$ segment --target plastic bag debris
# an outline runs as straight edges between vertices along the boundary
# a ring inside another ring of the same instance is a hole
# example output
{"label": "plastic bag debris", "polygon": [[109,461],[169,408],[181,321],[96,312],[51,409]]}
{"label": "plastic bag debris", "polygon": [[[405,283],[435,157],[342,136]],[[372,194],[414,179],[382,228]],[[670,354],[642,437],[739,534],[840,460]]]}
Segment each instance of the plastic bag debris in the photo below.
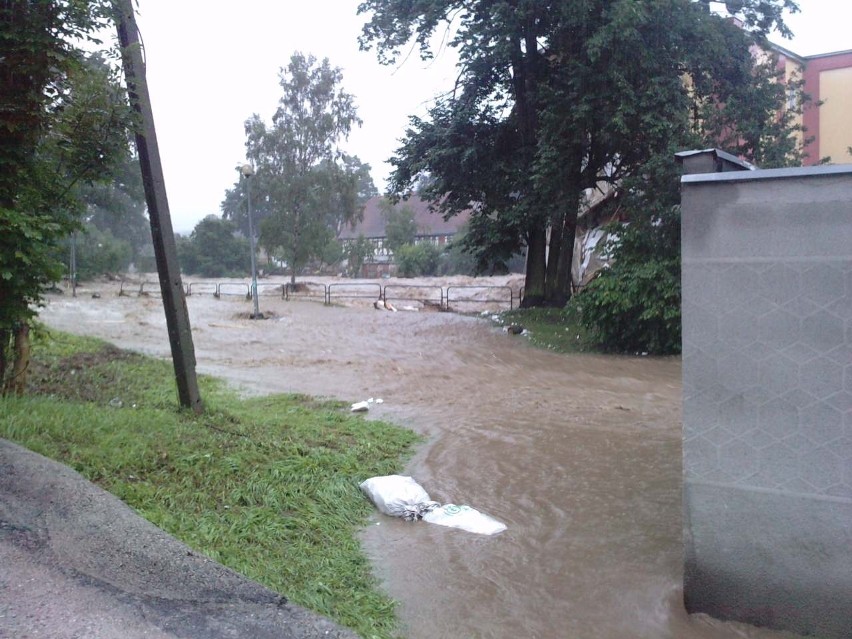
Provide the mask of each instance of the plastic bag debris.
{"label": "plastic bag debris", "polygon": [[398,475],[371,477],[360,484],[360,488],[376,507],[383,513],[390,516],[400,517],[408,521],[413,521],[421,518],[423,514],[440,505],[431,500],[427,492],[411,477]]}
{"label": "plastic bag debris", "polygon": [[477,534],[492,535],[502,532],[507,529],[506,525],[487,515],[466,505],[447,504],[442,506],[438,502],[432,501],[427,492],[412,477],[397,475],[372,477],[360,484],[360,488],[377,508],[386,515],[400,517],[408,521],[414,521],[421,519],[429,523],[460,529]]}
{"label": "plastic bag debris", "polygon": [[370,404],[382,404],[384,400],[380,398],[376,399],[372,398],[372,397],[364,401],[351,404],[351,412],[364,412],[370,409],[369,408]]}
{"label": "plastic bag debris", "polygon": [[481,512],[466,505],[445,504],[439,508],[434,509],[423,515],[422,519],[429,523],[465,530],[469,532],[486,535],[492,535],[502,532],[507,529],[506,525]]}

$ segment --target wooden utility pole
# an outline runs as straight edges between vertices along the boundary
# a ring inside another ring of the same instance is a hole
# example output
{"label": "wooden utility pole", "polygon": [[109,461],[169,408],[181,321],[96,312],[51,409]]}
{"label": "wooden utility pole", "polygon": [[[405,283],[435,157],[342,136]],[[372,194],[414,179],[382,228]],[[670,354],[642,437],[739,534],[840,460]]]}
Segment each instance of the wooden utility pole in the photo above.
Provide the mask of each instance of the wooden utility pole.
{"label": "wooden utility pole", "polygon": [[198,387],[195,368],[196,363],[189,319],[180,272],[161,162],[157,142],[152,110],[135,17],[131,0],[115,0],[116,20],[126,82],[131,105],[139,117],[135,137],[140,162],[157,266],[180,402],[181,406],[199,413],[204,409]]}

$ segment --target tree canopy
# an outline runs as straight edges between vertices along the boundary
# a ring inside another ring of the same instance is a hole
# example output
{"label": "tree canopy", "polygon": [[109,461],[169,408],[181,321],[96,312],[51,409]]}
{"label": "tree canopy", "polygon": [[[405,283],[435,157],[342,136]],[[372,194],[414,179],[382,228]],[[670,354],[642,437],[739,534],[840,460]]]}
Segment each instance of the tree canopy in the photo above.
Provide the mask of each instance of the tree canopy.
{"label": "tree canopy", "polygon": [[195,226],[189,238],[182,238],[178,245],[178,253],[182,270],[186,273],[209,277],[240,276],[249,271],[250,264],[249,243],[247,239],[236,235],[237,227],[232,221],[222,219],[214,215],[208,215]]}
{"label": "tree canopy", "polygon": [[413,244],[418,230],[413,209],[405,203],[394,203],[387,199],[383,199],[379,205],[385,221],[386,245],[392,252],[396,253],[404,246]]}
{"label": "tree canopy", "polygon": [[[360,125],[354,98],[341,88],[342,73],[325,59],[320,63],[312,56],[296,52],[287,67],[281,69],[279,80],[282,92],[278,107],[269,124],[256,114],[245,122],[247,156],[256,169],[251,179],[252,214],[260,229],[259,244],[288,263],[293,282],[298,271],[311,259],[321,258],[330,238],[334,238],[343,224],[356,219],[366,199],[375,193],[368,166],[342,152],[339,144],[347,138],[353,126]],[[222,206],[225,216],[238,222],[243,230],[244,192],[242,184],[227,192]]]}
{"label": "tree canopy", "polygon": [[91,0],[47,0],[40,2],[5,2],[0,8],[3,47],[0,56],[0,382],[6,377],[7,351],[11,337],[15,338],[16,366],[6,386],[20,392],[26,363],[28,325],[45,290],[59,278],[61,271],[57,250],[58,243],[77,227],[83,210],[79,187],[108,179],[116,162],[127,154],[129,128],[132,124],[129,107],[117,78],[106,65],[94,58],[88,58],[78,47],[79,40],[89,38],[104,22],[111,9],[110,2]]}
{"label": "tree canopy", "polygon": [[527,255],[524,305],[563,305],[571,295],[571,269],[578,212],[586,194],[604,184],[619,185],[627,178],[638,175],[649,158],[692,147],[705,139],[709,123],[738,140],[737,121],[726,115],[726,105],[748,105],[752,93],[755,63],[749,48],[772,28],[783,30],[782,11],[797,8],[793,0],[740,0],[728,3],[736,11],[745,28],[709,10],[710,2],[690,0],[588,0],[545,3],[529,0],[364,0],[358,10],[369,16],[361,38],[362,48],[375,48],[380,61],[391,63],[412,40],[424,58],[430,58],[432,37],[443,28],[454,34],[448,43],[459,51],[458,79],[452,91],[438,99],[426,118],[413,118],[395,158],[391,188],[400,195],[409,192],[425,173],[430,177],[420,194],[448,216],[473,208],[467,247],[478,253],[480,264],[504,260],[525,247]]}

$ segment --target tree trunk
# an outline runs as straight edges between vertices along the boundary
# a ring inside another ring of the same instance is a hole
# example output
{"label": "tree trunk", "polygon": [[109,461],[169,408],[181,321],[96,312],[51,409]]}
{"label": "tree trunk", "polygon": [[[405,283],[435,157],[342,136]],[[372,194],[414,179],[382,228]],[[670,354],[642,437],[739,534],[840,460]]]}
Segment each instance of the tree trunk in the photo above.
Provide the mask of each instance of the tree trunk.
{"label": "tree trunk", "polygon": [[7,362],[7,357],[10,335],[8,329],[0,329],[0,391],[3,391],[6,376]]}
{"label": "tree trunk", "polygon": [[546,230],[543,225],[535,228],[529,235],[527,245],[527,252],[524,297],[521,304],[521,308],[527,308],[541,306],[545,300],[546,270]]}
{"label": "tree trunk", "polygon": [[29,325],[25,323],[20,323],[14,330],[14,361],[12,370],[12,374],[8,381],[6,391],[19,396],[23,395],[26,385],[27,373],[30,361],[30,352]]}
{"label": "tree trunk", "polygon": [[550,258],[548,265],[548,280],[546,305],[561,308],[565,306],[572,296],[572,267],[578,214],[583,190],[581,185],[582,171],[582,154],[579,149],[573,148],[568,160],[562,189],[563,213],[558,223],[558,231],[554,228],[551,233]]}
{"label": "tree trunk", "polygon": [[564,227],[560,257],[557,268],[557,275],[556,280],[553,284],[553,297],[549,300],[554,306],[564,307],[570,299],[573,291],[572,272],[578,212],[576,206],[573,211],[567,212],[564,222]]}
{"label": "tree trunk", "polygon": [[551,305],[551,301],[554,297],[556,292],[555,288],[558,277],[558,269],[562,247],[563,227],[563,215],[558,215],[551,223],[547,254],[545,293],[546,304]]}

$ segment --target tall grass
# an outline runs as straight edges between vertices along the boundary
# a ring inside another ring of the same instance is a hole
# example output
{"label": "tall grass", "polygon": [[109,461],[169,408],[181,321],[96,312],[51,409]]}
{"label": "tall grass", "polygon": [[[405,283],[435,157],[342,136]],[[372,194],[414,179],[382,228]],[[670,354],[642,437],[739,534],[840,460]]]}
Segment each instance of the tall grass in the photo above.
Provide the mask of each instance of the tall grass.
{"label": "tall grass", "polygon": [[325,615],[367,637],[393,637],[397,631],[393,602],[380,593],[356,538],[371,509],[357,487],[366,477],[397,472],[418,436],[408,430],[349,414],[347,405],[296,395],[281,395],[244,399],[215,379],[203,377],[200,382],[207,411],[201,416],[178,410],[171,364],[122,351],[98,341],[54,333],[39,338],[28,397],[0,399],[0,435],[66,464],[125,501],[141,515],[200,552],[287,596],[290,600]]}

